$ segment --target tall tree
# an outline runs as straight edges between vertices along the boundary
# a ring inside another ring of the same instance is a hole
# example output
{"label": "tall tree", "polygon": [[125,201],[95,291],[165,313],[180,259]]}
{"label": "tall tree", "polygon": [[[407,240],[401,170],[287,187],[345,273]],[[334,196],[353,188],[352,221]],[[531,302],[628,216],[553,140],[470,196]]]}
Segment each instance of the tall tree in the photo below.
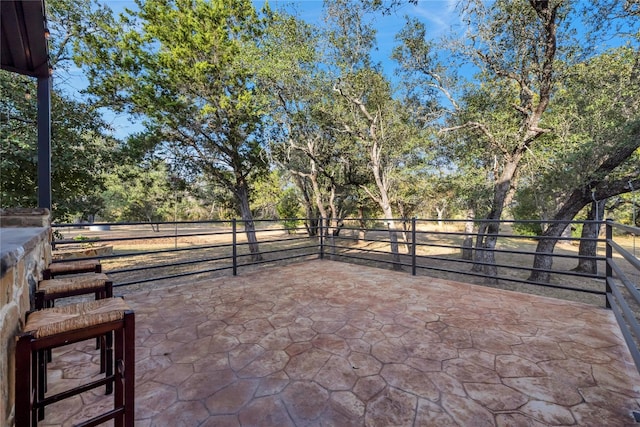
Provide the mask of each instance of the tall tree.
{"label": "tall tree", "polygon": [[393,98],[393,89],[376,65],[372,63],[370,53],[375,43],[375,32],[371,25],[365,21],[365,14],[354,2],[342,0],[325,3],[329,22],[330,59],[336,74],[333,89],[338,98],[333,111],[333,120],[338,128],[345,136],[353,149],[352,155],[367,165],[371,179],[369,184],[363,184],[359,187],[379,206],[388,225],[391,250],[395,268],[400,268],[400,263],[397,229],[393,207],[393,193],[396,188],[396,172],[400,166],[404,147],[416,138],[407,109],[397,100]]}
{"label": "tall tree", "polygon": [[142,117],[149,132],[159,135],[164,142],[176,146],[177,160],[196,174],[203,174],[208,180],[218,183],[232,192],[244,226],[253,260],[261,259],[250,206],[250,182],[268,170],[263,141],[266,100],[256,84],[253,53],[262,33],[264,24],[249,0],[229,2],[221,0],[154,0],[144,1],[137,0],[138,11],[127,10],[115,26],[87,38],[88,49],[76,60],[87,67],[90,84],[88,90],[103,105]]}
{"label": "tall tree", "polygon": [[[281,12],[271,14],[269,24],[257,55],[261,57],[258,77],[271,94],[271,116],[277,130],[271,133],[271,157],[292,176],[295,184],[299,187],[306,205],[307,218],[313,218],[319,215],[328,223],[323,229],[328,233],[335,229],[339,208],[336,203],[339,198],[344,176],[343,171],[345,163],[338,157],[340,151],[336,149],[337,142],[326,113],[330,83],[325,72],[321,69],[318,45],[319,33],[318,29],[290,15]],[[316,227],[312,225],[307,228],[314,234]],[[282,46],[287,46],[286,53],[282,53]]]}
{"label": "tall tree", "polygon": [[476,246],[482,249],[476,253],[487,275],[496,276],[494,251],[499,231],[499,222],[506,204],[516,185],[522,162],[526,154],[539,139],[550,131],[543,123],[544,114],[549,105],[559,73],[557,63],[567,53],[559,49],[558,38],[566,35],[567,2],[562,0],[517,2],[499,0],[490,4],[480,0],[466,0],[460,6],[468,37],[450,41],[458,58],[479,70],[477,77],[481,83],[475,90],[486,93],[489,85],[500,94],[500,101],[509,103],[498,113],[490,101],[484,104],[489,110],[468,109],[448,86],[450,81],[443,77],[444,70],[433,51],[433,45],[424,42],[424,36],[419,27],[407,30],[403,41],[405,48],[403,54],[405,68],[424,77],[424,84],[433,87],[449,100],[454,114],[448,114],[448,125],[441,132],[468,131],[485,146],[484,150],[494,158],[492,203],[478,234]]}
{"label": "tall tree", "polygon": [[[573,67],[556,100],[555,119],[559,141],[556,148],[553,161],[548,163],[541,184],[560,177],[559,181],[564,184],[564,194],[552,218],[561,222],[550,225],[544,232],[537,246],[531,280],[547,282],[550,278],[549,274],[538,269],[551,269],[553,258],[549,256],[567,223],[586,206],[592,204],[597,206],[608,198],[632,191],[640,186],[640,79],[640,51],[631,47],[621,47],[594,57]],[[581,247],[580,253],[595,256],[594,248]],[[596,238],[598,229],[595,225],[582,232],[591,231],[591,235],[584,237]],[[584,262],[578,267],[594,272],[592,264],[589,268]],[[602,220],[603,210],[599,209],[598,219]],[[592,217],[596,218],[596,211],[592,209]]]}

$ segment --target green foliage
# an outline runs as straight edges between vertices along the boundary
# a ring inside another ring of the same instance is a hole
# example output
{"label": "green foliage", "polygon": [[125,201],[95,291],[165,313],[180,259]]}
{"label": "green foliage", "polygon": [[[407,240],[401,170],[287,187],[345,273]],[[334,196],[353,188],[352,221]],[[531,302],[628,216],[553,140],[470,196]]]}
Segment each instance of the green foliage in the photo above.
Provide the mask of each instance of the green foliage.
{"label": "green foliage", "polygon": [[52,233],[54,242],[55,241],[58,240],[64,240],[64,236],[62,232],[58,229],[54,229]]}
{"label": "green foliage", "polygon": [[[49,41],[50,61],[54,68],[53,89],[51,95],[51,123],[52,215],[54,220],[62,222],[80,219],[90,219],[102,206],[100,195],[103,184],[102,173],[110,168],[117,152],[117,142],[108,135],[111,130],[94,106],[82,100],[67,96],[68,72],[75,43],[81,41],[84,35],[93,31],[93,23],[101,22],[108,26],[109,15],[104,6],[96,4],[93,0],[49,0],[47,4],[47,16],[51,37]],[[0,70],[0,91],[3,95],[0,111],[0,117],[3,124],[0,129],[0,206],[37,206],[37,135],[36,116],[37,112],[36,85],[33,79]]]}
{"label": "green foliage", "polygon": [[571,237],[574,238],[581,238],[582,234],[583,226],[585,224],[572,224],[571,229]]}
{"label": "green foliage", "polygon": [[[112,166],[117,150],[116,141],[105,134],[108,128],[97,111],[85,103],[68,98],[54,89],[52,96],[52,136],[51,145],[53,218],[58,221],[68,221],[77,217],[88,218],[102,208],[101,194],[103,183],[102,174]],[[12,74],[2,70],[0,74],[0,90],[4,95],[0,109],[3,125],[0,129],[0,203],[3,207],[37,206],[37,139],[35,85],[30,79]]]}
{"label": "green foliage", "polygon": [[251,206],[254,213],[255,217],[265,219],[275,219],[278,215],[277,210],[277,206],[283,195],[280,173],[275,170],[255,181],[252,190],[252,195]]}
{"label": "green foliage", "polygon": [[[516,205],[511,207],[511,212],[515,220],[543,219],[538,202],[538,195],[534,194],[534,190],[529,187],[526,187],[518,191],[516,198],[518,201]],[[534,236],[542,234],[543,231],[540,223],[513,223],[513,229],[515,233],[528,236]]]}
{"label": "green foliage", "polygon": [[606,217],[613,217],[615,221],[624,224],[640,227],[640,188],[632,192],[620,195],[614,198],[610,199],[610,204],[606,207],[610,210]]}
{"label": "green foliage", "polygon": [[106,207],[102,214],[105,220],[118,222],[129,221],[145,221],[151,223],[173,219],[172,199],[174,199],[171,189],[167,166],[161,162],[150,162],[139,166],[134,166],[125,164],[116,167],[113,172],[106,175],[106,189],[103,195]]}
{"label": "green foliage", "polygon": [[255,47],[262,35],[264,23],[254,9],[251,1],[151,0],[138,3],[138,11],[127,11],[113,27],[102,26],[86,38],[87,47],[75,59],[86,67],[90,84],[87,91],[101,103],[119,111],[124,111],[143,118],[149,138],[134,140],[162,157],[169,158],[172,165],[178,165],[183,176],[224,187],[235,199],[235,207],[247,221],[251,219],[249,204],[251,182],[269,170],[264,148],[265,121],[268,99],[256,84],[255,73],[256,66]]}
{"label": "green foliage", "polygon": [[88,236],[80,235],[74,236],[73,240],[80,243],[82,248],[90,248],[94,246],[95,242],[86,242],[89,240],[96,240],[100,237],[96,237],[92,238]]}
{"label": "green foliage", "polygon": [[296,218],[304,217],[298,197],[294,188],[288,188],[284,190],[282,197],[277,206],[277,211],[278,215],[281,219],[286,230],[290,233],[298,227],[300,221],[295,219]]}
{"label": "green foliage", "polygon": [[[630,135],[633,124],[640,121],[640,85],[634,75],[637,71],[637,51],[628,47],[622,47],[605,52],[567,69],[567,77],[557,92],[554,107],[547,123],[556,129],[556,136],[545,140],[533,150],[530,161],[521,178],[523,190],[516,193],[515,201],[519,206],[528,207],[519,213],[523,217],[553,218],[559,207],[558,201],[567,198],[571,193],[586,194],[589,202],[593,191],[600,186],[609,187],[600,197],[609,197],[632,190],[629,183],[640,178],[640,170],[637,166],[640,162],[640,139]],[[620,182],[619,188],[614,189],[611,183]]]}
{"label": "green foliage", "polygon": [[[58,220],[102,214],[105,219],[154,221],[177,218],[282,217],[289,211],[312,216],[390,215],[391,209],[399,216],[434,216],[436,211],[452,216],[471,210],[480,215],[499,212],[508,195],[515,195],[511,210],[516,218],[549,218],[572,190],[622,179],[637,180],[640,151],[618,160],[616,154],[634,147],[633,126],[639,122],[638,35],[626,35],[632,43],[606,52],[581,50],[567,25],[576,17],[573,2],[526,2],[465,0],[458,5],[469,39],[434,40],[428,26],[414,18],[398,34],[394,57],[401,67],[402,80],[396,88],[370,56],[377,40],[370,12],[387,10],[403,1],[341,0],[325,4],[326,24],[322,29],[267,6],[259,13],[250,0],[139,0],[137,9],[115,19],[104,4],[88,0],[50,0],[52,59],[58,73],[69,67],[72,54],[87,73],[90,84],[87,91],[95,105],[65,98],[56,87],[53,102],[53,181],[54,215]],[[0,204],[29,206],[35,204],[35,98],[25,99],[25,89],[35,96],[34,82],[1,72],[0,81],[5,98],[0,108],[4,125],[0,130]],[[133,114],[145,122],[145,131],[132,137],[121,147],[105,134],[108,129],[93,107],[102,106]],[[545,15],[558,4],[553,28],[557,37],[554,56],[547,55]],[[466,85],[456,71],[465,63],[480,70]],[[622,195],[615,209],[630,221],[630,202]],[[618,162],[605,172],[594,173],[599,164]],[[521,233],[540,233],[538,226],[520,228]],[[606,10],[610,0],[597,0],[597,10]],[[637,18],[637,9],[628,9],[629,18]]]}

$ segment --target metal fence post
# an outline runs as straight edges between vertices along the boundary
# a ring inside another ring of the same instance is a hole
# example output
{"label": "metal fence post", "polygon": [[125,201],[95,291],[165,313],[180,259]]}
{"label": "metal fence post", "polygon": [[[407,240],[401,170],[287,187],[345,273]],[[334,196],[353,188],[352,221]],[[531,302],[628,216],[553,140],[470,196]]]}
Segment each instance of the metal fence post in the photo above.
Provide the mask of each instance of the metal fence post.
{"label": "metal fence post", "polygon": [[324,218],[320,216],[319,221],[319,243],[320,241],[319,250],[319,255],[320,259],[324,259]]}
{"label": "metal fence post", "polygon": [[414,216],[411,221],[411,227],[412,225],[411,234],[411,243],[412,275],[415,276],[416,274],[416,223],[416,219]]}
{"label": "metal fence post", "polygon": [[232,219],[232,257],[233,271],[233,275],[236,276],[237,274],[237,246],[236,219],[234,219],[236,218]]}
{"label": "metal fence post", "polygon": [[606,223],[606,264],[605,271],[606,269],[605,280],[605,292],[606,290],[605,300],[606,308],[611,310],[611,306],[609,300],[609,296],[612,292],[610,283],[613,277],[613,273],[611,265],[612,261],[613,249],[610,243],[613,238],[613,233],[612,220],[607,218]]}

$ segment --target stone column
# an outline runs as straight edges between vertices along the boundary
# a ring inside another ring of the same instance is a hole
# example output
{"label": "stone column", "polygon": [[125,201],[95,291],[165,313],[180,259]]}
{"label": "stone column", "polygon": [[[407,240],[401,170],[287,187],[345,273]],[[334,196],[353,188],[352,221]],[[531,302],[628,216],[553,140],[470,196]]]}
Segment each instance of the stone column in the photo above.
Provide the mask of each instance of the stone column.
{"label": "stone column", "polygon": [[33,307],[33,295],[38,282],[42,276],[42,271],[51,261],[51,238],[50,215],[48,209],[0,209],[0,381],[0,426],[14,426],[15,382],[15,336],[23,330],[25,313]]}

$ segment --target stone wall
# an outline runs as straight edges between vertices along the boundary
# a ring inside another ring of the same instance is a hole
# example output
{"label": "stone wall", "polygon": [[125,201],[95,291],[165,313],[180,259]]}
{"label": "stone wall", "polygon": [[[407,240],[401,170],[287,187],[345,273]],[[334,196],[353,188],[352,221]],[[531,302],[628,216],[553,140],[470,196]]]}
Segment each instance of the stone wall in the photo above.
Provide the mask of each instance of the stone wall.
{"label": "stone wall", "polygon": [[51,234],[49,211],[45,209],[7,209],[0,211],[0,340],[0,426],[14,426],[15,380],[15,366],[14,362],[15,346],[15,337],[22,329],[26,312],[32,307],[33,292],[45,266],[51,262],[50,232]]}

